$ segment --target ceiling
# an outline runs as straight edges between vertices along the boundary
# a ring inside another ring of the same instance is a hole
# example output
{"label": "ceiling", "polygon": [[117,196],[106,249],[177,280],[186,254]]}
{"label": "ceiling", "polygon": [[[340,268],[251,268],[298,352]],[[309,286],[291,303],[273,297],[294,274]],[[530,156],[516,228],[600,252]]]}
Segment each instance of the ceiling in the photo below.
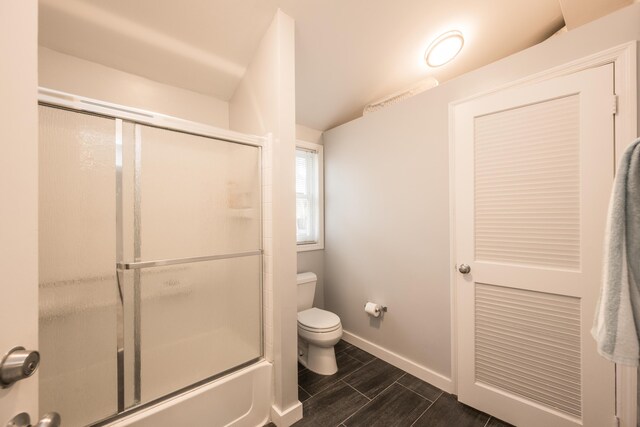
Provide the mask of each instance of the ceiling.
{"label": "ceiling", "polygon": [[[558,0],[211,0],[40,0],[40,44],[49,48],[164,83],[227,100],[231,98],[276,10],[280,8],[296,20],[296,114],[298,123],[316,129],[325,130],[360,116],[364,105],[431,77],[443,82],[542,41],[563,26],[563,16]],[[429,42],[443,32],[453,28],[465,34],[465,48],[452,63],[430,70],[423,61],[424,51]]]}

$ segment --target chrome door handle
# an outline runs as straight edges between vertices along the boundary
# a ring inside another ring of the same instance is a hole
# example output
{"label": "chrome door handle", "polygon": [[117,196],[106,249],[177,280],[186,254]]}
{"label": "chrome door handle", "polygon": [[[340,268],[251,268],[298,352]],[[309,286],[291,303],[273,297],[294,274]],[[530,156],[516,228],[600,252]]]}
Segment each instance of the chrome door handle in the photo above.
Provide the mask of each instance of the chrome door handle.
{"label": "chrome door handle", "polygon": [[40,357],[38,351],[31,351],[27,350],[23,347],[15,347],[4,356],[0,362],[0,387],[5,388],[9,387],[14,383],[20,380],[30,377],[37,369],[39,365]]}
{"label": "chrome door handle", "polygon": [[60,415],[56,412],[49,412],[44,415],[34,427],[60,427],[61,423],[61,419]]}
{"label": "chrome door handle", "polygon": [[459,272],[466,275],[466,274],[470,273],[471,269],[471,268],[469,265],[465,264],[460,264],[459,268],[458,269]]}
{"label": "chrome door handle", "polygon": [[61,425],[61,418],[59,414],[55,412],[50,412],[44,415],[38,422],[35,426],[30,425],[30,418],[29,414],[23,412],[17,415],[10,420],[6,425],[6,427],[60,427]]}

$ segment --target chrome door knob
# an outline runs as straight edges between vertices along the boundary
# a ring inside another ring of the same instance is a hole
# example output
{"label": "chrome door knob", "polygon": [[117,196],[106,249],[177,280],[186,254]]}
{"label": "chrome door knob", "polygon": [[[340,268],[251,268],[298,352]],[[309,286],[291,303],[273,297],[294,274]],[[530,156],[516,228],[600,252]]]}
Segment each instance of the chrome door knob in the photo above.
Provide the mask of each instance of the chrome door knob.
{"label": "chrome door knob", "polygon": [[466,274],[470,273],[471,269],[469,265],[465,264],[461,264],[458,269],[459,272],[466,275]]}
{"label": "chrome door knob", "polygon": [[15,347],[6,354],[0,362],[0,388],[6,388],[18,381],[29,377],[35,372],[38,367],[40,359],[39,353],[36,351],[25,350],[25,347]]}
{"label": "chrome door knob", "polygon": [[50,412],[44,415],[38,422],[35,426],[32,426],[29,414],[23,412],[17,415],[10,420],[6,425],[6,427],[61,427],[61,418],[59,414],[55,412]]}
{"label": "chrome door knob", "polygon": [[49,412],[44,415],[38,422],[34,427],[61,427],[61,418],[59,414],[55,412]]}

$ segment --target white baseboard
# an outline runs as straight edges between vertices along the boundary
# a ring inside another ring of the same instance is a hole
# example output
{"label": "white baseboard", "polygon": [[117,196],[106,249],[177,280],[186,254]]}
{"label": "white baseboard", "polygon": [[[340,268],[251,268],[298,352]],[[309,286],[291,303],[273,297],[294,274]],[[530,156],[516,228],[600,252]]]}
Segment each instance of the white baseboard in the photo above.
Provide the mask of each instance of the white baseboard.
{"label": "white baseboard", "polygon": [[301,401],[284,411],[280,411],[276,406],[272,405],[270,413],[271,415],[271,421],[279,427],[288,427],[292,425],[296,422],[303,418],[303,407]]}
{"label": "white baseboard", "polygon": [[435,386],[450,394],[454,389],[452,380],[445,376],[416,363],[385,348],[371,342],[345,330],[343,336],[344,341],[354,345],[393,365],[409,373],[414,376]]}
{"label": "white baseboard", "polygon": [[638,388],[637,384],[638,378],[638,368],[622,365],[616,365],[617,403],[616,413],[620,421],[619,425],[622,427],[633,427],[640,426],[638,422],[638,408],[640,407],[638,399]]}

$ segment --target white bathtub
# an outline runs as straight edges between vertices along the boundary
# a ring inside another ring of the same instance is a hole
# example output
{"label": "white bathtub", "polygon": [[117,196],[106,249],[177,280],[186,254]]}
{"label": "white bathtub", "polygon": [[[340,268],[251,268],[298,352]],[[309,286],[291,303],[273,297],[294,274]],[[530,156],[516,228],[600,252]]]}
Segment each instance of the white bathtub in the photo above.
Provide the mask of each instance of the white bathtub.
{"label": "white bathtub", "polygon": [[272,366],[269,362],[261,361],[255,364],[163,402],[111,423],[107,427],[174,427],[178,426],[191,427],[224,427],[228,426],[239,427],[251,427],[262,426],[267,423],[270,410],[271,400]]}

